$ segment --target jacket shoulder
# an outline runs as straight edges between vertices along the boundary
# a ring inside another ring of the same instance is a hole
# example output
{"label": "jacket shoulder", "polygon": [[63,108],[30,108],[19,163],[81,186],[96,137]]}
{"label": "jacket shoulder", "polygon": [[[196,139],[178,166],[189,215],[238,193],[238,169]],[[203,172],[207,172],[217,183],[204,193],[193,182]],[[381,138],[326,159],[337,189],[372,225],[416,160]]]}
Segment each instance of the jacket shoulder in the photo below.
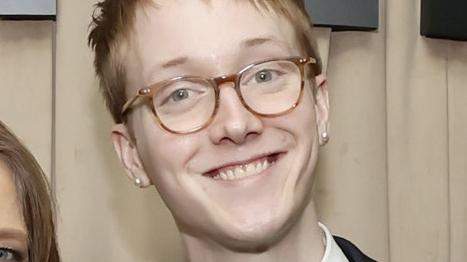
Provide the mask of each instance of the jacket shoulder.
{"label": "jacket shoulder", "polygon": [[367,256],[353,244],[349,241],[343,238],[337,236],[333,236],[336,242],[343,252],[349,261],[350,262],[375,262],[377,261],[372,259]]}

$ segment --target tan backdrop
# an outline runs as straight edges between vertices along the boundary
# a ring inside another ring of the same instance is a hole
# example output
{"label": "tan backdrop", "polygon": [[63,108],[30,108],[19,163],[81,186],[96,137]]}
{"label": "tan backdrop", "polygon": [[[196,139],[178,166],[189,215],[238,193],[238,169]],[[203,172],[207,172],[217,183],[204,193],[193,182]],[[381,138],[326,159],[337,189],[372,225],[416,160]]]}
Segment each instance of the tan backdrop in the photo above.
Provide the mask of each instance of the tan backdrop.
{"label": "tan backdrop", "polygon": [[53,22],[5,21],[0,21],[0,120],[6,123],[24,141],[39,160],[47,174],[51,175],[52,165],[52,135],[53,81],[53,34],[54,26]]}
{"label": "tan backdrop", "polygon": [[[314,190],[321,219],[336,234],[346,236],[378,261],[463,262],[467,256],[467,113],[467,43],[423,38],[419,34],[420,1],[382,0],[380,4],[380,29],[376,32],[332,32],[325,28],[317,29],[321,53],[326,63],[331,95],[331,141],[322,151],[318,173],[319,177]],[[111,147],[109,136],[111,122],[97,90],[97,83],[92,70],[92,56],[86,45],[86,37],[94,0],[60,1],[55,35],[53,22],[0,22],[0,118],[8,123],[30,147],[54,182],[59,206],[59,238],[64,261],[159,261],[184,261],[175,225],[154,189],[139,191],[125,177]]]}

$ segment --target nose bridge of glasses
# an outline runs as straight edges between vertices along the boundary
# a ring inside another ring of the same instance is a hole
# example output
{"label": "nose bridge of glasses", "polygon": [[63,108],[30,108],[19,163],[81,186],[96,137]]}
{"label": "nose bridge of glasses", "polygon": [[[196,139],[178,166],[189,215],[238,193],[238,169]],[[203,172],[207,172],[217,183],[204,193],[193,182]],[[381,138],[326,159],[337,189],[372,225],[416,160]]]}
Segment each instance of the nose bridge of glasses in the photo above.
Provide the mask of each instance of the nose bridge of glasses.
{"label": "nose bridge of glasses", "polygon": [[211,80],[217,89],[218,94],[220,94],[220,86],[226,83],[233,83],[233,87],[241,103],[244,107],[248,108],[248,106],[246,106],[245,102],[240,92],[239,88],[240,88],[237,83],[239,78],[239,74],[231,74],[229,75],[225,75],[213,78]]}
{"label": "nose bridge of glasses", "polygon": [[233,74],[229,75],[225,75],[214,78],[212,80],[216,85],[218,87],[225,83],[227,83],[231,82],[235,84],[236,84],[237,79],[237,75],[236,74]]}

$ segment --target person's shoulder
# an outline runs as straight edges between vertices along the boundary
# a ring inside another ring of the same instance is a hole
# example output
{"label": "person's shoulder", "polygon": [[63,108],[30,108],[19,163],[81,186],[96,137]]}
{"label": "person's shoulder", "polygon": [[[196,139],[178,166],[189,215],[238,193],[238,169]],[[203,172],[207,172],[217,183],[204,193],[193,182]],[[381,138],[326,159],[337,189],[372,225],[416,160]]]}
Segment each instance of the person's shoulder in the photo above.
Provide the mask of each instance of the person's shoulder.
{"label": "person's shoulder", "polygon": [[375,262],[377,261],[367,256],[351,242],[343,238],[336,236],[334,236],[333,235],[334,239],[349,261],[350,262]]}

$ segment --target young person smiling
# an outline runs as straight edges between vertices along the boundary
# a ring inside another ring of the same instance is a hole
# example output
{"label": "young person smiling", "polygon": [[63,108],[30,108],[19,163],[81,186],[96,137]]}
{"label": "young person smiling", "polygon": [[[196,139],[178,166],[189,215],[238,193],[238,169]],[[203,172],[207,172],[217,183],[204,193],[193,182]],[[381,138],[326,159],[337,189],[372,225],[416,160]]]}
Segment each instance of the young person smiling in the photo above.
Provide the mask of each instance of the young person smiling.
{"label": "young person smiling", "polygon": [[129,177],[140,187],[155,186],[175,219],[190,261],[194,262],[223,261],[293,261],[297,262],[328,261],[372,261],[346,240],[332,237],[327,228],[318,222],[311,192],[319,147],[328,142],[328,93],[325,79],[321,74],[321,65],[312,33],[312,25],[300,0],[253,1],[201,0],[176,1],[172,0],[108,0],[97,4],[98,11],[94,16],[89,41],[95,52],[95,67],[107,105],[116,123],[112,130],[112,140],[116,151]]}

